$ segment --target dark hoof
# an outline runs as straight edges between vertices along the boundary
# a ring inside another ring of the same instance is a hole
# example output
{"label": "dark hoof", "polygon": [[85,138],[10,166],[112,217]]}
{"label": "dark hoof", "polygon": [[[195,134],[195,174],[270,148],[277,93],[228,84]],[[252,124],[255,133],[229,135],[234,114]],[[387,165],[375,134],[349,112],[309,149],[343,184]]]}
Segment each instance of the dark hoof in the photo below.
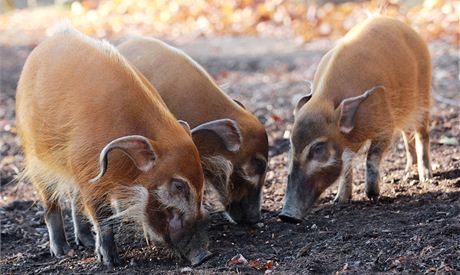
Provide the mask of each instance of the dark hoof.
{"label": "dark hoof", "polygon": [[351,203],[351,198],[345,199],[340,198],[337,196],[336,196],[333,201],[333,204],[338,205],[346,205]]}
{"label": "dark hoof", "polygon": [[366,194],[370,201],[376,204],[378,201],[380,191],[378,185],[371,185],[366,188]]}
{"label": "dark hoof", "polygon": [[119,257],[117,256],[106,260],[105,257],[103,261],[104,266],[105,266],[109,269],[111,269],[117,266],[119,266],[121,265],[121,261]]}
{"label": "dark hoof", "polygon": [[98,261],[103,263],[103,265],[110,269],[111,268],[122,265],[121,264],[121,261],[117,253],[116,252],[114,253],[97,253],[97,257]]}
{"label": "dark hoof", "polygon": [[82,246],[88,248],[94,248],[95,246],[95,241],[93,236],[90,232],[89,234],[82,234],[78,236],[76,241],[77,245]]}
{"label": "dark hoof", "polygon": [[302,220],[298,218],[294,217],[291,216],[283,213],[282,212],[279,216],[279,217],[283,222],[294,223],[300,223]]}
{"label": "dark hoof", "polygon": [[371,202],[371,203],[376,204],[377,204],[379,200],[379,196],[378,195],[374,195],[372,196],[368,195],[368,197]]}
{"label": "dark hoof", "polygon": [[75,251],[66,243],[59,245],[52,245],[50,248],[50,252],[52,256],[56,257],[69,256],[73,256],[75,253]]}
{"label": "dark hoof", "polygon": [[210,252],[206,250],[203,250],[197,255],[191,259],[190,260],[192,266],[195,267],[200,265],[207,260],[213,256],[214,255]]}

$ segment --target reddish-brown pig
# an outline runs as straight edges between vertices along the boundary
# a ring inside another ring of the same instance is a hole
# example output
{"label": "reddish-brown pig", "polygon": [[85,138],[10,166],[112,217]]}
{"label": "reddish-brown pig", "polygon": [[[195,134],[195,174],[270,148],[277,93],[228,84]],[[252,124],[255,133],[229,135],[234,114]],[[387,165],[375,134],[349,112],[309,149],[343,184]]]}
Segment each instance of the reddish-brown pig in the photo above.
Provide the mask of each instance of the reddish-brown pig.
{"label": "reddish-brown pig", "polygon": [[255,223],[260,219],[261,199],[262,188],[265,180],[268,152],[268,143],[265,129],[258,119],[238,103],[232,100],[220,89],[203,68],[183,52],[159,40],[150,38],[132,38],[118,46],[121,53],[155,86],[168,107],[177,118],[187,121],[193,127],[213,119],[230,118],[237,122],[241,131],[242,139],[241,149],[237,152],[229,152],[211,136],[205,133],[193,135],[194,140],[201,155],[207,186],[216,190],[222,202],[231,218],[238,223]]}
{"label": "reddish-brown pig", "polygon": [[[106,265],[111,266],[120,263],[110,221],[117,215],[112,213],[111,203],[115,201],[121,208],[119,215],[133,218],[141,224],[150,239],[165,242],[194,264],[198,264],[211,254],[206,250],[207,245],[206,218],[202,206],[204,179],[199,155],[187,125],[179,123],[169,111],[153,86],[140,74],[108,43],[94,40],[68,27],[40,44],[28,57],[20,78],[17,91],[17,122],[19,135],[25,155],[24,177],[30,180],[37,189],[45,208],[45,220],[48,228],[51,253],[55,255],[67,254],[70,250],[65,234],[59,199],[69,194],[72,198],[72,213],[76,243],[91,246],[94,241],[90,224],[83,217],[88,216],[94,227],[96,255]],[[191,131],[215,131],[226,143],[238,150],[240,139],[238,129],[233,121],[227,119],[202,125]]]}
{"label": "reddish-brown pig", "polygon": [[407,150],[407,171],[415,161],[418,166],[418,172],[421,182],[431,177],[431,172],[428,128],[430,119],[431,59],[426,45],[417,33],[400,21],[386,17],[380,16],[370,18],[354,28],[331,50],[324,56],[314,77],[312,93],[299,100],[295,112],[295,119],[291,139],[291,151],[288,182],[284,205],[280,218],[285,221],[298,222],[304,217],[306,211],[326,188],[339,179],[339,186],[336,201],[347,202],[352,198],[352,156],[370,141],[367,153],[365,187],[367,196],[374,201],[379,197],[380,165],[381,161],[390,146],[397,131],[402,131]]}

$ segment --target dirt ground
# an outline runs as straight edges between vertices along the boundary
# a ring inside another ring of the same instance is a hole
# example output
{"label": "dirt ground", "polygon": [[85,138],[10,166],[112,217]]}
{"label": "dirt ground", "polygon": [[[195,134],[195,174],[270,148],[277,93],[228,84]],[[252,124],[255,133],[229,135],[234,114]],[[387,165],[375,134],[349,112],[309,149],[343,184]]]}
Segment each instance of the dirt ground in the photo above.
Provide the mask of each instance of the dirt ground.
{"label": "dirt ground", "polygon": [[[125,223],[116,235],[124,265],[112,270],[106,270],[98,264],[92,250],[75,247],[69,212],[65,213],[67,235],[76,255],[57,259],[50,257],[47,232],[43,217],[43,209],[36,201],[36,193],[28,183],[11,181],[21,168],[22,157],[15,134],[14,109],[15,88],[23,64],[32,47],[0,46],[1,70],[0,81],[0,168],[1,192],[0,196],[1,242],[0,274],[35,273],[118,273],[123,274],[146,273],[292,273],[417,273],[455,274],[460,272],[460,149],[458,144],[460,137],[460,108],[453,106],[460,103],[459,48],[440,41],[430,42],[430,48],[433,58],[434,102],[432,111],[431,138],[434,178],[422,185],[413,174],[403,181],[405,158],[403,145],[399,136],[384,162],[380,202],[375,205],[368,202],[364,193],[363,178],[364,160],[362,156],[356,160],[353,201],[348,205],[336,205],[331,202],[337,187],[333,186],[328,189],[317,204],[300,224],[282,223],[277,217],[281,207],[287,179],[286,163],[289,146],[288,139],[292,125],[292,105],[305,90],[304,80],[311,79],[321,56],[334,44],[329,40],[300,45],[292,41],[259,38],[237,38],[226,37],[198,40],[179,45],[199,61],[214,76],[221,87],[232,97],[241,101],[266,125],[270,139],[270,159],[263,201],[263,220],[254,227],[243,227],[231,224],[218,213],[211,214],[210,249],[215,255],[199,267],[191,268],[166,249],[159,247],[147,247],[141,233],[135,225]],[[230,259],[239,254],[248,259],[248,264],[233,265]]]}

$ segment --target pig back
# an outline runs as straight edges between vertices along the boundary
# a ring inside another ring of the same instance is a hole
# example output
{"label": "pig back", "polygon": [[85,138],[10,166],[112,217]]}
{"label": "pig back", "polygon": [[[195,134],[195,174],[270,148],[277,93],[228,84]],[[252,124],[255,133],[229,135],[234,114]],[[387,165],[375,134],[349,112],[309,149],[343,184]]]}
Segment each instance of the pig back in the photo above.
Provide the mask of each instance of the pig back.
{"label": "pig back", "polygon": [[93,176],[98,173],[94,171],[85,171],[86,175],[76,175],[86,169],[98,170],[97,161],[100,150],[110,141],[121,136],[137,134],[159,141],[167,141],[169,136],[180,137],[183,131],[169,112],[153,87],[143,83],[127,63],[112,46],[84,37],[80,34],[70,31],[58,34],[39,45],[32,53],[26,62],[17,90],[18,125],[23,141],[26,155],[33,155],[45,162],[54,164],[64,171],[70,171],[76,176]]}
{"label": "pig back", "polygon": [[411,28],[399,21],[384,17],[371,18],[351,30],[335,48],[326,55],[315,78],[313,100],[322,100],[331,101],[336,109],[344,99],[360,95],[365,91],[377,85],[382,85],[385,89],[377,92],[360,105],[355,118],[355,129],[351,135],[357,138],[369,139],[384,132],[392,133],[396,128],[403,129],[415,127],[423,118],[430,105],[431,67],[429,52],[424,42]]}
{"label": "pig back", "polygon": [[[118,49],[156,88],[171,112],[179,119],[187,121],[192,128],[209,121],[217,119],[228,118],[235,120],[238,124],[244,140],[240,155],[244,154],[247,148],[254,148],[263,147],[260,136],[265,134],[265,130],[262,124],[249,112],[238,105],[222,91],[204,69],[197,63],[183,52],[159,40],[150,38],[132,38],[119,45]],[[215,153],[216,149],[231,158],[235,156],[223,150],[221,143],[215,135],[206,135],[206,138],[193,138],[202,154],[206,155]]]}

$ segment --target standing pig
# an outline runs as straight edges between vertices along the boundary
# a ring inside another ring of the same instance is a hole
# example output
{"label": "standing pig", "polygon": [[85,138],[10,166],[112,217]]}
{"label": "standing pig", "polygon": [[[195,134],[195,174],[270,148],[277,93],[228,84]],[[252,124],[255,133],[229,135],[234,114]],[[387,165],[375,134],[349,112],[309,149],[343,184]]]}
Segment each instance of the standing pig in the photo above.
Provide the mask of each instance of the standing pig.
{"label": "standing pig", "polygon": [[[75,235],[77,243],[91,246],[93,241],[90,224],[83,219],[85,211],[94,226],[97,256],[107,267],[120,263],[110,221],[114,217],[110,205],[114,200],[126,208],[121,213],[138,221],[152,240],[165,242],[194,264],[198,264],[210,255],[207,249],[206,218],[202,208],[202,198],[204,179],[198,152],[186,125],[181,125],[167,109],[154,87],[140,74],[135,71],[113,46],[106,42],[99,42],[69,28],[58,33],[38,46],[28,57],[19,81],[17,92],[17,119],[18,131],[25,155],[25,166],[24,175],[37,188],[45,208],[45,220],[48,228],[51,253],[57,256],[71,251],[66,239],[59,199],[65,195],[71,195]],[[224,123],[209,123],[196,130],[218,130],[232,137],[227,142],[238,148],[239,136],[233,122],[225,119]]]}
{"label": "standing pig", "polygon": [[260,218],[262,188],[265,180],[268,152],[268,141],[265,129],[258,119],[238,103],[230,99],[215,83],[202,67],[181,51],[168,45],[161,41],[149,38],[133,38],[117,46],[121,53],[155,86],[168,107],[177,118],[187,121],[191,126],[196,126],[207,121],[227,117],[236,121],[241,130],[242,142],[240,152],[228,152],[233,148],[224,148],[214,137],[204,133],[193,135],[193,139],[200,153],[207,184],[218,192],[221,201],[230,217],[238,223],[246,223],[251,224],[257,222]]}
{"label": "standing pig", "polygon": [[407,171],[416,161],[420,180],[424,181],[431,176],[429,137],[431,69],[430,56],[426,45],[416,32],[401,22],[390,18],[378,16],[368,19],[351,30],[336,47],[331,50],[324,56],[314,77],[312,93],[299,100],[295,112],[295,120],[291,140],[291,155],[287,188],[284,206],[279,218],[289,222],[300,222],[307,211],[324,190],[339,178],[339,186],[336,201],[347,202],[352,198],[352,156],[369,140],[370,145],[367,153],[365,187],[366,193],[369,198],[376,201],[379,195],[380,167],[381,160],[391,144],[397,130],[402,131],[407,150]]}

